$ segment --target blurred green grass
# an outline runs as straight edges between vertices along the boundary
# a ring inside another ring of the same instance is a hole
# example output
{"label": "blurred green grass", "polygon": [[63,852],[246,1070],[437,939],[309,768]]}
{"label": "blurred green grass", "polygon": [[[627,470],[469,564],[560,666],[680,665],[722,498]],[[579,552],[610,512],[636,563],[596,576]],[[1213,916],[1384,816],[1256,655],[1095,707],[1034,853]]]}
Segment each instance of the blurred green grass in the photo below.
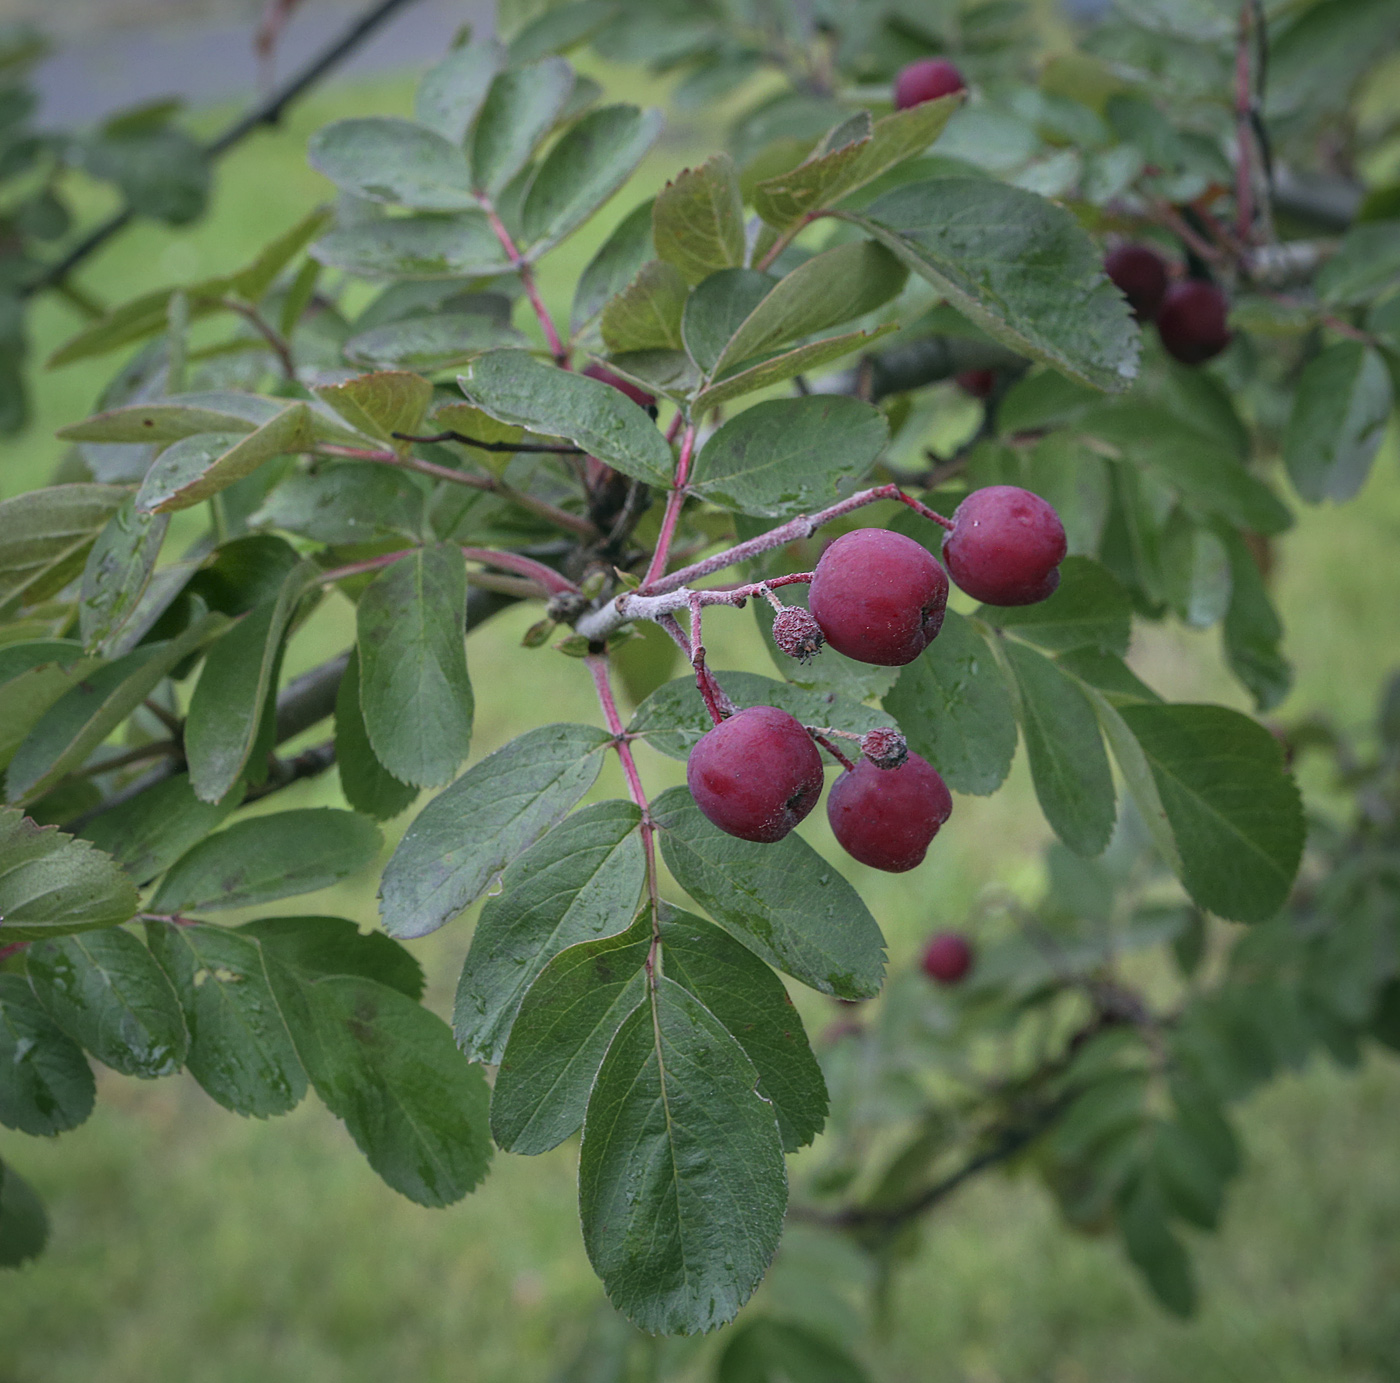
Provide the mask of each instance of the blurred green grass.
{"label": "blurred green grass", "polygon": [[[574,1146],[535,1160],[501,1156],[481,1191],[447,1212],[421,1211],[375,1179],[340,1127],[313,1101],[275,1123],[240,1120],[216,1108],[189,1079],[143,1084],[101,1072],[99,1111],[86,1126],[51,1143],[0,1136],[0,1151],[38,1186],[54,1212],[54,1241],[42,1261],[0,1279],[0,1383],[175,1380],[214,1383],[353,1383],[390,1378],[500,1382],[545,1378],[576,1345],[603,1296],[583,1255],[574,1201]],[[991,1177],[959,1197],[930,1224],[917,1257],[899,1280],[878,1376],[892,1380],[1176,1383],[1190,1379],[1379,1381],[1400,1378],[1400,1188],[1392,1155],[1400,1139],[1400,1064],[1376,1058],[1358,1075],[1318,1065],[1263,1092],[1244,1112],[1250,1164],[1231,1201],[1221,1236],[1199,1236],[1205,1305],[1197,1321],[1180,1325],[1153,1306],[1113,1245],[1068,1235],[1034,1184]],[[1354,728],[1369,719],[1381,676],[1400,656],[1392,573],[1400,525],[1400,484],[1393,436],[1365,493],[1350,506],[1307,511],[1281,547],[1277,586],[1299,682],[1281,716],[1321,711]],[[212,216],[189,232],[147,227],[114,243],[88,269],[84,281],[113,301],[234,264],[329,192],[304,161],[306,135],[328,120],[352,113],[409,111],[412,83],[399,79],[328,89],[298,109],[283,130],[257,136],[225,163]],[[911,876],[883,876],[841,859],[886,929],[893,965],[905,964],[929,929],[960,922],[984,885],[1034,893],[1046,834],[1021,760],[1006,787],[992,799],[961,799],[928,864]],[[468,645],[478,697],[475,755],[546,719],[597,719],[582,669],[519,646],[530,610],[500,616]],[[52,428],[87,411],[103,377],[103,363],[44,375],[36,392],[36,426],[0,457],[0,495],[43,483],[60,455]],[[1132,659],[1139,671],[1173,698],[1244,701],[1221,664],[1215,637],[1171,629],[1139,632]],[[646,188],[705,150],[704,130],[683,126],[670,133],[620,202],[546,265],[543,292],[560,313],[590,249]],[[474,919],[471,914],[414,947],[429,970],[431,1003],[444,1014]],[[714,665],[770,672],[747,614],[719,612],[706,625]],[[350,606],[336,596],[295,640],[289,675],[346,646],[354,628]],[[334,912],[370,925],[376,913],[370,878],[295,900],[297,912]],[[45,354],[80,324],[70,307],[49,301],[37,313],[36,346]],[[341,801],[333,774],[276,796],[265,810]],[[680,780],[680,766],[646,753],[642,769],[656,789]],[[829,1020],[825,1000],[796,994],[810,1028]],[[821,849],[832,845],[820,813],[803,832]],[[610,768],[594,795],[621,795],[621,781]],[[655,98],[629,73],[629,98]]]}

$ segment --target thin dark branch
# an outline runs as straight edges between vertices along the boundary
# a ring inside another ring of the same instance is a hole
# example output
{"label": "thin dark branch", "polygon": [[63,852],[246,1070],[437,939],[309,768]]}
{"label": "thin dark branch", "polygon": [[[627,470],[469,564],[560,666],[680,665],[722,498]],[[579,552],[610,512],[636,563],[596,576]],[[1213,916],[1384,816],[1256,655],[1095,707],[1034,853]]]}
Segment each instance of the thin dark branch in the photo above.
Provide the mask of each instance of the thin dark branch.
{"label": "thin dark branch", "polygon": [[390,433],[393,438],[414,443],[439,443],[453,441],[487,452],[512,454],[517,453],[575,455],[586,455],[586,450],[575,446],[482,441],[449,429],[435,435],[416,435],[399,432]]}
{"label": "thin dark branch", "polygon": [[267,780],[249,789],[244,799],[244,804],[251,803],[302,780],[320,775],[334,765],[336,758],[335,741],[331,739],[310,748],[291,759],[271,758]]}
{"label": "thin dark branch", "polygon": [[[212,160],[220,157],[261,126],[277,124],[286,108],[358,47],[395,12],[414,2],[410,0],[381,0],[352,24],[340,37],[261,103],[234,122],[205,147],[205,155]],[[128,206],[95,227],[62,258],[21,289],[21,296],[27,297],[60,284],[77,265],[126,227],[135,217]]]}
{"label": "thin dark branch", "polygon": [[294,383],[297,379],[296,367],[290,344],[262,315],[254,306],[241,302],[237,298],[227,297],[221,300],[222,306],[244,318],[254,329],[277,358],[285,379]]}

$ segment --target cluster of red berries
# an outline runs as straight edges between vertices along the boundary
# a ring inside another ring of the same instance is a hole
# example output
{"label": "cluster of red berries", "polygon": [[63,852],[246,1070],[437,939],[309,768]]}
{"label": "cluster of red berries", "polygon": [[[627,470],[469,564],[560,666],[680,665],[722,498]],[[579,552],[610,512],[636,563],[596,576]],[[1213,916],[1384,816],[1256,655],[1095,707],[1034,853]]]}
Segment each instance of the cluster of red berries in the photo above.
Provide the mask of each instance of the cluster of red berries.
{"label": "cluster of red berries", "polygon": [[1156,251],[1144,245],[1128,243],[1113,249],[1105,259],[1105,273],[1126,297],[1135,317],[1142,322],[1155,322],[1163,347],[1177,360],[1189,365],[1201,364],[1222,352],[1232,339],[1228,324],[1228,303],[1222,292],[1209,281],[1191,278],[1173,281],[1168,264]]}
{"label": "cluster of red berries", "polygon": [[[784,651],[805,659],[826,643],[848,657],[877,666],[903,666],[918,657],[939,634],[949,593],[949,576],[933,554],[912,539],[886,529],[861,528],[837,538],[824,551],[811,578],[808,612],[790,606],[775,619],[775,638]],[[704,735],[691,752],[686,775],[691,792],[702,812],[723,831],[746,840],[769,843],[782,839],[814,809],[823,787],[823,764],[812,735],[792,714],[759,705],[737,712]],[[952,810],[951,795],[939,774],[892,730],[875,730],[861,738],[862,757],[838,777],[828,797],[828,818],[839,844],[858,861],[893,873],[915,868]],[[1056,589],[1067,542],[1054,508],[1031,492],[1007,485],[974,490],[955,511],[942,551],[953,579],[969,595],[993,605],[1024,605],[1044,599]]]}

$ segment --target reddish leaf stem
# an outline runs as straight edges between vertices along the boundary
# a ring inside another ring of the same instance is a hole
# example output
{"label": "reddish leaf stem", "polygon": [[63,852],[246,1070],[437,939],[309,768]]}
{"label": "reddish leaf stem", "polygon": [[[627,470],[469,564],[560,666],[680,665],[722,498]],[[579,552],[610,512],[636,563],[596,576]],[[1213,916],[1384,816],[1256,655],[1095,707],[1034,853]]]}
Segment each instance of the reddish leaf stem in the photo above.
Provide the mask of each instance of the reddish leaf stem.
{"label": "reddish leaf stem", "polygon": [[[558,572],[524,555],[490,549],[462,547],[461,551],[465,559],[490,565],[528,577],[538,589],[539,595],[577,593],[578,587]],[[330,583],[353,576],[384,569],[420,549],[408,548],[384,554],[323,572],[320,579],[323,584]]]}
{"label": "reddish leaf stem", "polygon": [[683,435],[675,476],[668,497],[657,545],[642,584],[644,588],[664,574],[682,508],[686,497],[689,471],[697,429],[692,425],[687,426]]}
{"label": "reddish leaf stem", "polygon": [[0,962],[2,962],[26,948],[30,943],[27,941],[19,941],[0,948]]}
{"label": "reddish leaf stem", "polygon": [[506,227],[488,199],[483,196],[479,199],[492,228],[520,279],[543,332],[552,355],[558,365],[563,368],[569,368],[569,353],[557,330],[550,314],[539,294],[530,263],[521,255]]}

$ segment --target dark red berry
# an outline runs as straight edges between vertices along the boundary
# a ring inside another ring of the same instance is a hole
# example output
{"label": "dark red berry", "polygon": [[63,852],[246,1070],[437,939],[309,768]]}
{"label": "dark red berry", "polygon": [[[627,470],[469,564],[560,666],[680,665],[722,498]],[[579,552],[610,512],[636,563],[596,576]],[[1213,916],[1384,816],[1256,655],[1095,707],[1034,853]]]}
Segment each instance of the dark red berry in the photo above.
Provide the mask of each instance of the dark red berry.
{"label": "dark red berry", "polygon": [[775,614],[772,630],[773,640],[782,651],[804,663],[808,662],[823,646],[825,641],[820,628],[810,612],[799,606],[786,606]]}
{"label": "dark red berry", "polygon": [[955,377],[955,383],[966,393],[976,399],[982,400],[990,396],[997,384],[997,371],[990,369],[975,369],[960,372]]}
{"label": "dark red berry", "polygon": [[1170,280],[1166,263],[1155,251],[1143,245],[1125,244],[1116,248],[1107,255],[1104,265],[1107,275],[1125,296],[1134,315],[1140,321],[1150,321],[1155,319],[1168,291]]}
{"label": "dark red berry", "polygon": [[922,757],[910,753],[901,767],[881,769],[871,758],[863,758],[835,781],[828,798],[828,817],[837,841],[857,861],[888,872],[904,872],[916,867],[924,859],[928,846],[953,809],[950,793],[940,775]]}
{"label": "dark red berry", "polygon": [[869,664],[897,667],[913,661],[936,636],[942,624],[948,595],[948,577],[929,551],[910,538],[884,529],[864,527],[837,538],[823,553],[814,572],[809,594],[809,608],[829,644],[842,654]]}
{"label": "dark red berry", "polygon": [[1001,606],[1016,606],[1035,603],[1051,595],[1059,584],[1058,565],[1067,553],[1065,530],[1053,506],[1032,492],[1013,486],[990,486],[972,492],[953,514],[953,528],[944,541],[943,554],[952,578],[964,592],[985,603]]}
{"label": "dark red berry", "polygon": [[1189,365],[1200,364],[1216,356],[1226,348],[1232,338],[1227,324],[1228,304],[1223,294],[1212,284],[1199,280],[1186,280],[1171,286],[1157,315],[1157,327],[1163,346],[1176,360]]}
{"label": "dark red berry", "polygon": [[955,65],[943,58],[928,58],[916,61],[903,68],[897,75],[894,86],[894,103],[896,110],[904,110],[966,89],[966,83]]}
{"label": "dark red berry", "polygon": [[880,769],[894,769],[903,765],[910,755],[905,737],[892,727],[881,727],[870,731],[860,738],[861,753]]}
{"label": "dark red berry", "polygon": [[927,945],[922,958],[922,969],[936,982],[946,985],[958,984],[967,974],[973,965],[974,953],[970,943],[961,933],[945,932],[934,935]]}
{"label": "dark red berry", "polygon": [[584,376],[608,384],[624,394],[644,409],[651,409],[656,403],[655,396],[602,365],[597,363],[591,363],[581,372]]}
{"label": "dark red berry", "polygon": [[721,830],[745,840],[771,844],[783,838],[810,813],[821,795],[824,768],[817,748],[802,724],[785,711],[760,705],[741,710],[706,733],[691,750],[687,765],[687,784],[702,813]]}

